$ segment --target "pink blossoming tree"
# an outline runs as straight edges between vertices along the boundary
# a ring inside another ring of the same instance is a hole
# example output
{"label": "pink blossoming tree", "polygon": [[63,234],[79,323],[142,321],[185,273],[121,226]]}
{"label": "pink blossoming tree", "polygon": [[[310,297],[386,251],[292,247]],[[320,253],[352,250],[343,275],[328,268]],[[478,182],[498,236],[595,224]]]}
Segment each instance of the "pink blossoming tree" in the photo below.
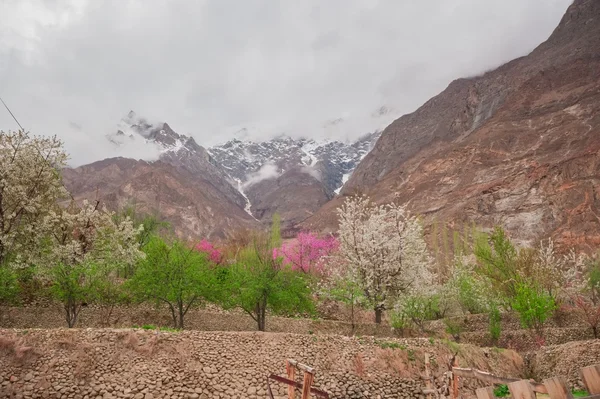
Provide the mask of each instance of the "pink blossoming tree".
{"label": "pink blossoming tree", "polygon": [[339,244],[336,238],[332,236],[321,238],[310,232],[302,232],[293,240],[284,244],[279,248],[274,251],[274,257],[282,257],[284,265],[289,265],[294,270],[306,273],[323,274],[325,262],[328,256],[332,255],[338,248]]}
{"label": "pink blossoming tree", "polygon": [[223,258],[222,252],[216,247],[212,243],[205,239],[201,240],[196,246],[196,250],[197,250],[206,254],[211,262],[213,262],[216,264],[220,264]]}

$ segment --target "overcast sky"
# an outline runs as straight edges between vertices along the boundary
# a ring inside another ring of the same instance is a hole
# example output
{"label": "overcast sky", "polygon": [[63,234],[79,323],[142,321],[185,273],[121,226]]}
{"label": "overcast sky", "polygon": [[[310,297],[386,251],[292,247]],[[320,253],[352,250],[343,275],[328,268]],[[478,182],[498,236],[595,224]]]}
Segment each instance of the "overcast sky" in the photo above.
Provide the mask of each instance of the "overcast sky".
{"label": "overcast sky", "polygon": [[[386,125],[390,119],[412,111],[457,78],[476,75],[527,53],[549,36],[572,0],[196,0],[0,0],[0,93],[25,128],[37,134],[57,134],[64,139],[75,165],[114,155],[104,138],[131,109],[155,121],[167,121],[177,132],[192,135],[205,147],[232,137],[244,126],[255,139],[285,133],[297,136],[351,138]],[[9,130],[17,127],[6,111],[0,108],[0,129]],[[381,119],[371,116],[382,105],[394,111]],[[142,150],[130,154],[135,157],[148,156]],[[343,117],[344,123],[326,124]]]}

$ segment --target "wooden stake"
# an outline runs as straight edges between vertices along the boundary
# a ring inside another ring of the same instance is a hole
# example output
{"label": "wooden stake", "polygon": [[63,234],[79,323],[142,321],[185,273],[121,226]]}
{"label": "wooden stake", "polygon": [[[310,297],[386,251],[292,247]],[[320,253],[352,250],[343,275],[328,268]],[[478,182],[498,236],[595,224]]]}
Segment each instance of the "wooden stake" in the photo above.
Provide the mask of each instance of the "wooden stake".
{"label": "wooden stake", "polygon": [[[429,368],[429,354],[425,352],[425,372],[426,384],[426,388],[428,392],[431,392],[432,388],[431,379]],[[431,399],[431,394],[427,392],[427,399]]]}
{"label": "wooden stake", "polygon": [[581,369],[581,375],[585,386],[590,395],[595,395],[600,394],[600,364],[592,366],[586,367]]}
{"label": "wooden stake", "polygon": [[544,380],[544,384],[547,389],[551,399],[573,399],[573,396],[570,389],[569,389],[565,380],[563,377],[555,377]]}
{"label": "wooden stake", "polygon": [[304,378],[302,390],[302,394],[301,399],[309,399],[310,397],[310,389],[312,385],[314,376],[313,372],[309,371],[304,371]]}
{"label": "wooden stake", "polygon": [[[459,395],[459,391],[458,382],[459,384],[458,376],[453,372],[452,376],[453,378],[452,389],[453,387],[452,394],[453,399],[458,399]],[[453,367],[458,367],[458,361],[456,357],[456,355],[453,360]]]}
{"label": "wooden stake", "polygon": [[512,396],[513,399],[537,399],[536,395],[529,381],[523,380],[518,381],[507,384]]}
{"label": "wooden stake", "polygon": [[[288,359],[286,362],[286,367],[287,375],[288,379],[293,380],[295,380],[295,372],[296,368]],[[292,386],[288,386],[288,399],[295,399],[295,388]]]}
{"label": "wooden stake", "polygon": [[495,398],[494,391],[492,387],[487,387],[485,388],[480,388],[476,390],[476,393],[477,399],[493,399]]}

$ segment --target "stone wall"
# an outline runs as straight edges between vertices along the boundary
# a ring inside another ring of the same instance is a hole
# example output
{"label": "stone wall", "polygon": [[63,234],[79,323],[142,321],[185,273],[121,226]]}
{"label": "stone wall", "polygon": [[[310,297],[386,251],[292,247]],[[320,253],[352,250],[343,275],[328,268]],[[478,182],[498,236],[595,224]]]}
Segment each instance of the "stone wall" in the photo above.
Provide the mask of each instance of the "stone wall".
{"label": "stone wall", "polygon": [[584,388],[579,372],[582,367],[598,364],[600,364],[600,339],[594,339],[585,341],[571,342],[561,345],[555,345],[546,347],[531,353],[526,356],[528,372],[526,372],[538,381],[555,376],[563,376],[573,388],[581,389]]}
{"label": "stone wall", "polygon": [[[84,328],[89,327],[128,327],[148,325],[163,326],[172,326],[172,320],[167,308],[156,309],[148,306],[134,306],[130,307],[116,307],[109,318],[106,311],[96,307],[85,307],[81,312],[76,327]],[[185,318],[185,329],[209,331],[257,331],[256,322],[247,314],[236,311],[221,311],[216,308],[190,310]],[[58,328],[66,326],[64,312],[59,304],[44,307],[36,306],[0,309],[0,328]],[[316,333],[327,334],[352,335],[352,327],[350,323],[340,321],[302,318],[288,318],[268,316],[266,325],[267,331],[308,334]],[[353,334],[383,337],[395,336],[393,330],[387,325],[377,325],[373,323],[356,324]]]}
{"label": "stone wall", "polygon": [[[489,327],[489,319],[487,314],[476,314],[449,318],[451,320],[460,324],[464,332],[475,332],[488,331]],[[577,314],[572,312],[565,312],[560,310],[555,313],[554,317],[550,318],[546,323],[546,328],[571,328],[578,326],[585,327],[585,325]],[[512,313],[503,313],[501,316],[501,323],[502,331],[514,331],[522,329],[518,314]],[[431,321],[426,323],[428,329],[440,331],[445,329],[445,322],[442,320]]]}
{"label": "stone wall", "polygon": [[[423,399],[420,375],[423,371],[424,353],[430,353],[432,373],[437,388],[444,384],[443,376],[451,352],[444,342],[425,339],[382,339],[321,335],[284,334],[252,332],[213,332],[185,331],[175,333],[126,329],[89,329],[16,330],[0,330],[0,398],[16,397],[27,398],[129,398],[140,399],[169,398],[264,398],[266,394],[266,377],[272,373],[284,375],[285,359],[291,358],[316,368],[315,386],[329,392],[332,398],[384,398]],[[475,367],[508,376],[522,375],[523,363],[519,355],[511,351],[492,351],[468,346],[459,346],[460,365]],[[286,398],[286,388],[274,383],[277,398]],[[464,386],[471,392],[478,384]]]}

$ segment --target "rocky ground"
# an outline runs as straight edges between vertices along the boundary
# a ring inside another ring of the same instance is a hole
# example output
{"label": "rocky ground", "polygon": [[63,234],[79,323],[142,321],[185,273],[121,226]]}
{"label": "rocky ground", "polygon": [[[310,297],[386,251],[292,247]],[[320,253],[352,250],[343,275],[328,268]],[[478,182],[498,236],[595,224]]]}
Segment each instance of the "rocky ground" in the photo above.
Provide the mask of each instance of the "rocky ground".
{"label": "rocky ground", "polygon": [[[316,367],[315,385],[329,392],[331,398],[424,398],[421,392],[423,384],[420,376],[424,369],[424,354],[430,352],[436,384],[441,389],[451,352],[457,350],[461,365],[471,366],[509,376],[519,375],[524,368],[521,357],[511,350],[492,350],[428,339],[384,339],[348,337],[332,335],[309,335],[248,332],[211,332],[187,331],[174,333],[128,329],[80,329],[18,330],[0,330],[0,397],[33,398],[264,398],[266,394],[266,377],[272,373],[283,375],[285,360],[290,358]],[[279,385],[274,394],[280,398],[285,397],[285,388]],[[466,390],[476,387],[466,384]]]}

